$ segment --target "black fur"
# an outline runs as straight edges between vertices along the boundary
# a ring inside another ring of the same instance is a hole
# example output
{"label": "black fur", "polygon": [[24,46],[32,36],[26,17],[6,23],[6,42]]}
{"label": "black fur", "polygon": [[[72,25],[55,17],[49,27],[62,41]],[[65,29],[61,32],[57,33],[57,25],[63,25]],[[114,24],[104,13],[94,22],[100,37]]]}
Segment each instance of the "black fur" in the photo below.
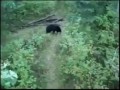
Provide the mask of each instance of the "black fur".
{"label": "black fur", "polygon": [[59,25],[57,24],[52,24],[48,25],[46,29],[46,33],[50,33],[53,32],[53,35],[56,31],[57,33],[60,32],[61,34],[61,29]]}

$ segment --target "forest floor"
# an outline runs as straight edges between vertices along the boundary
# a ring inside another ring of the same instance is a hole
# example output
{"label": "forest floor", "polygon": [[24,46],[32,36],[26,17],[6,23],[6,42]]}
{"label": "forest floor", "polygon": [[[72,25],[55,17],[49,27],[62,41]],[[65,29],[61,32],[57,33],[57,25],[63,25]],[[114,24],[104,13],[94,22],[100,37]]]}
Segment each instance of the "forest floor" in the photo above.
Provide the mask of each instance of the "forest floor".
{"label": "forest floor", "polygon": [[[60,80],[61,80],[58,74],[59,72],[58,73],[59,69],[58,71],[59,68],[56,67],[60,64],[59,61],[60,60],[55,59],[56,53],[56,46],[57,46],[60,39],[60,36],[56,36],[58,37],[52,37],[54,38],[51,43],[49,47],[45,49],[47,50],[45,55],[48,55],[44,58],[46,58],[46,62],[45,60],[47,70],[48,70],[46,74],[47,79],[48,77],[47,81],[48,79],[47,83],[47,87],[46,88],[48,89],[53,88],[51,89],[55,88],[55,89],[59,88],[61,84],[60,85]],[[57,64],[56,61],[55,60],[57,60]]]}
{"label": "forest floor", "polygon": [[[50,41],[46,42],[44,48],[41,49],[43,50],[40,50],[38,49],[35,54],[36,54],[35,57],[36,55],[35,59],[35,63],[33,65],[35,69],[33,72],[35,73],[33,73],[37,80],[37,86],[44,89],[59,89],[64,88],[64,86],[62,80],[63,80],[61,76],[60,75],[60,68],[61,62],[58,58],[57,52],[56,54],[58,46],[61,40],[63,35],[64,35],[64,31],[65,27],[67,24],[67,23],[64,19],[64,21],[59,23],[62,30],[62,32],[63,33],[54,35],[50,33],[49,35],[48,33],[48,39],[49,37]],[[12,40],[14,40],[20,38],[26,39],[29,40],[33,34],[33,33],[36,34],[34,33],[46,34],[45,31],[46,33],[45,29],[46,31],[46,26],[44,25],[39,25],[41,26],[30,27],[20,30],[19,29],[17,33],[13,33],[9,39],[8,39],[6,44]],[[38,66],[42,64],[41,63],[44,63],[44,70],[46,70],[46,71],[43,76],[44,76],[43,78],[45,79],[41,80],[41,68]],[[42,83],[42,84],[40,87],[39,85]]]}
{"label": "forest floor", "polygon": [[[35,69],[34,73],[34,77],[35,76],[37,80],[37,85],[39,89],[39,86],[42,82],[41,88],[50,89],[57,89],[64,88],[62,84],[62,79],[60,75],[60,67],[61,63],[57,58],[58,55],[57,55],[56,51],[58,47],[60,41],[64,33],[65,24],[64,27],[62,22],[62,24],[60,23],[61,26],[60,26],[62,30],[62,32],[63,33],[54,35],[50,33],[49,35],[48,33],[48,38],[51,40],[48,42],[46,42],[44,48],[41,49],[43,50],[39,50],[39,48],[36,52],[35,63],[33,64]],[[30,37],[31,37],[33,33],[38,33],[45,34],[46,30],[45,32],[46,27],[44,25],[40,25],[40,26],[31,27],[21,30],[16,33],[15,32],[12,36],[12,38],[16,39],[19,38],[30,39]],[[41,80],[41,68],[38,66],[42,64],[41,63],[44,63],[44,70],[46,70],[45,74],[44,72],[44,77],[42,77],[46,79]]]}
{"label": "forest floor", "polygon": [[[49,42],[48,43],[43,50],[44,51],[38,51],[38,54],[41,54],[38,60],[37,64],[41,64],[40,60],[41,61],[42,59],[43,64],[44,62],[46,72],[44,73],[46,80],[45,78],[46,82],[46,86],[43,88],[50,89],[58,89],[60,88],[62,83],[61,78],[59,74],[60,68],[59,69],[60,62],[61,61],[57,60],[56,53],[57,47],[61,39],[61,35],[52,35],[54,36],[50,35],[50,38],[53,39]],[[36,73],[38,73],[37,71]],[[39,78],[38,76],[37,78]]]}

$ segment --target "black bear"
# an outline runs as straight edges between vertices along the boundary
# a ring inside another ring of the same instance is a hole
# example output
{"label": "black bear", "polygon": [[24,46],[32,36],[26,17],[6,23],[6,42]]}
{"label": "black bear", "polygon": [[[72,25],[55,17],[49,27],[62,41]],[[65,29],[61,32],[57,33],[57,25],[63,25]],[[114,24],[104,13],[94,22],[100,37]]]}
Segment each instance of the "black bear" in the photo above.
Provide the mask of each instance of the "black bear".
{"label": "black bear", "polygon": [[60,32],[61,34],[61,29],[58,24],[51,24],[49,25],[48,25],[46,29],[46,33],[50,33],[53,32],[53,35],[56,31],[57,33]]}

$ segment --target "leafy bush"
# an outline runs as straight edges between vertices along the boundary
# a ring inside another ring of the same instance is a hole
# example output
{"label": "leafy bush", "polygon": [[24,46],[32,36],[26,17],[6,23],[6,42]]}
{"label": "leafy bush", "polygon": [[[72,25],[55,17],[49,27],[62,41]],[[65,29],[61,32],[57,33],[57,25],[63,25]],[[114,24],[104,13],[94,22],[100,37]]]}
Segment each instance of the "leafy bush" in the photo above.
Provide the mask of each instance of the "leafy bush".
{"label": "leafy bush", "polygon": [[3,66],[1,63],[1,86],[5,88],[8,88],[15,85],[17,81],[18,77],[16,73],[13,71],[6,68],[9,66],[9,63],[5,62],[7,63],[3,63]]}
{"label": "leafy bush", "polygon": [[[44,40],[45,36],[43,35],[44,36],[39,36],[39,33],[37,36],[37,34],[35,35],[33,34],[32,38],[28,40],[21,39],[17,40],[14,40],[7,44],[2,48],[2,58],[3,62],[6,61],[10,62],[9,70],[10,69],[14,71],[18,74],[18,78],[17,83],[14,87],[17,88],[34,88],[38,87],[36,85],[36,79],[33,75],[33,73],[32,68],[31,68],[35,59],[34,57],[35,55],[35,50],[39,49],[37,48],[42,49],[43,45],[41,44],[43,43],[45,39]],[[12,85],[11,88],[13,88],[13,87]],[[4,83],[4,80],[3,81]]]}
{"label": "leafy bush", "polygon": [[30,20],[28,21],[32,20],[37,19],[41,17],[46,16],[48,14],[52,14],[50,13],[54,10],[53,6],[54,8],[54,2],[50,1],[41,1],[43,2],[39,1],[23,1],[19,3],[21,4],[18,4],[13,1],[2,1],[2,21],[3,21],[7,24],[9,25],[9,29],[14,29],[18,28],[17,29],[21,27],[23,25],[29,22],[27,21]]}
{"label": "leafy bush", "polygon": [[119,70],[118,68],[119,64],[118,53],[118,48],[117,43],[119,43],[115,41],[114,30],[115,28],[113,24],[117,24],[115,20],[115,14],[111,14],[112,20],[111,22],[109,19],[110,11],[108,11],[108,13],[102,16],[97,16],[97,18],[95,18],[96,23],[95,24],[93,20],[92,26],[93,25],[97,26],[93,28],[91,28],[88,26],[82,30],[82,26],[83,25],[79,26],[79,22],[76,21],[76,23],[68,25],[70,27],[67,27],[61,43],[60,44],[60,53],[59,51],[61,57],[60,60],[62,60],[61,72],[65,78],[64,83],[68,83],[71,82],[73,83],[73,87],[77,89],[77,88],[86,89],[96,89],[100,88],[104,89],[111,88],[119,88],[118,81],[119,83],[118,74]]}

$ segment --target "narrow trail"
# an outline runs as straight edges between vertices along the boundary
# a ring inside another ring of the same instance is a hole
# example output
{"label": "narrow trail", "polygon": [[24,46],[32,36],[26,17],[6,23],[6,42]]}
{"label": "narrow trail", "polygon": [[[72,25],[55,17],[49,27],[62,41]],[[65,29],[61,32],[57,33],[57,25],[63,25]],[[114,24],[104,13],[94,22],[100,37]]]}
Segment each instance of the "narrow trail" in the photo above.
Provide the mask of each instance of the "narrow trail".
{"label": "narrow trail", "polygon": [[57,73],[58,70],[56,61],[59,62],[55,59],[56,53],[55,54],[56,50],[56,46],[57,46],[60,39],[60,35],[56,37],[53,37],[53,39],[49,47],[45,49],[47,50],[46,53],[47,56],[45,57],[46,61],[45,62],[47,70],[48,70],[46,74],[47,80],[47,84],[46,88],[49,89],[58,89],[60,84],[59,80],[58,71]]}
{"label": "narrow trail", "polygon": [[[46,72],[44,73],[45,81],[42,86],[44,89],[60,89],[62,85],[62,83],[61,78],[59,72],[60,74],[60,67],[59,69],[60,61],[58,60],[57,59],[56,55],[57,57],[56,51],[59,43],[61,39],[62,35],[58,34],[59,35],[50,35],[51,41],[47,44],[42,52],[40,51],[39,50],[37,54],[41,56],[37,57],[38,59],[36,63],[36,65],[40,65],[41,63],[41,59],[43,64],[44,62]],[[37,79],[39,79],[38,82],[39,84],[40,80],[38,75]],[[40,75],[40,71],[38,67],[37,70],[38,71],[39,71],[39,73]],[[45,85],[44,87],[44,83],[46,83]],[[37,73],[38,73],[38,72],[35,72]]]}

